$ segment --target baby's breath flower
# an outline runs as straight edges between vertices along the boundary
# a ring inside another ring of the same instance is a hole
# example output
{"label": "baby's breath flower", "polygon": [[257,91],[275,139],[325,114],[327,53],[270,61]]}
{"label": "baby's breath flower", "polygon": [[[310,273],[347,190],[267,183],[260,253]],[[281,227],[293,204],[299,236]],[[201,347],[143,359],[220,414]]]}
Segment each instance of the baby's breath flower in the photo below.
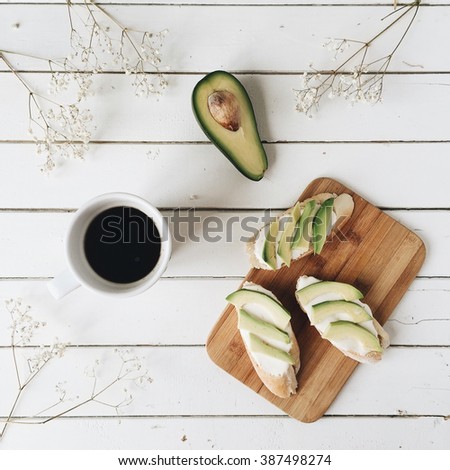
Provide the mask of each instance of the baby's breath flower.
{"label": "baby's breath flower", "polygon": [[[63,357],[68,345],[57,339],[50,345],[43,345],[37,348],[25,348],[20,355],[15,353],[18,346],[29,345],[34,332],[45,325],[45,322],[35,321],[30,313],[31,307],[19,299],[7,299],[4,304],[11,317],[11,348],[14,359],[13,363],[17,380],[16,396],[11,403],[10,409],[6,411],[6,418],[0,426],[0,439],[4,436],[6,428],[11,424],[17,422],[43,424],[65,415],[74,410],[93,402],[113,408],[118,416],[122,409],[130,405],[134,399],[133,388],[138,387],[142,388],[153,381],[144,367],[144,358],[138,356],[130,350],[120,350],[116,348],[115,353],[119,354],[119,367],[117,373],[97,387],[100,375],[98,371],[101,365],[97,358],[90,367],[85,369],[85,373],[92,381],[92,388],[90,394],[84,397],[77,395],[71,397],[68,393],[68,384],[65,380],[57,382],[54,388],[57,395],[56,402],[25,419],[15,416],[16,407],[25,390],[29,388],[45,365],[54,359]],[[119,400],[113,402],[111,392],[113,388],[121,394]],[[29,366],[27,375],[20,364],[21,360]],[[71,402],[70,406],[66,405],[66,409],[62,408],[67,401]],[[69,111],[77,114],[75,108]],[[53,415],[49,415],[49,410],[53,410]]]}
{"label": "baby's breath flower", "polygon": [[[328,38],[322,46],[332,53],[334,61],[353,44],[359,45],[358,49],[352,53],[335,69],[322,74],[310,65],[311,73],[305,72],[301,78],[301,89],[293,89],[296,100],[296,110],[312,118],[312,112],[317,110],[324,95],[330,98],[341,97],[351,103],[362,103],[375,104],[382,100],[383,81],[387,70],[394,54],[399,48],[416,17],[420,4],[420,0],[416,0],[393,12],[398,16],[388,25],[383,27],[382,31],[366,42],[343,39]],[[371,45],[387,31],[395,25],[412,10],[412,16],[398,42],[389,54],[376,60],[368,62],[369,49]],[[352,62],[360,60],[356,65]]]}
{"label": "baby's breath flower", "polygon": [[[72,51],[70,61],[76,69],[90,74],[102,72],[108,69],[111,64],[118,65],[125,75],[134,76],[133,84],[136,96],[148,97],[152,95],[159,95],[167,85],[167,81],[163,78],[160,66],[162,62],[160,50],[163,46],[164,39],[168,33],[167,29],[159,32],[137,31],[123,26],[104,9],[92,2],[86,2],[81,5],[69,4],[68,12],[72,30],[70,40]],[[78,99],[84,99],[86,94],[82,85]],[[149,66],[152,73],[147,74],[146,66]],[[77,15],[72,14],[77,9]]]}
{"label": "baby's breath flower", "polygon": [[[51,73],[48,88],[49,95],[55,95],[76,88],[76,104],[59,103],[35,92],[20,75],[6,58],[4,52],[0,50],[0,58],[28,91],[29,135],[36,145],[37,154],[44,157],[44,162],[40,170],[47,174],[55,168],[57,157],[83,159],[91,137],[89,126],[92,116],[88,110],[82,110],[78,105],[94,94],[92,75],[109,70],[111,64],[118,66],[123,73],[133,77],[132,83],[136,96],[159,96],[168,84],[162,72],[170,67],[161,68],[161,49],[168,31],[166,29],[159,32],[137,31],[123,26],[103,8],[90,0],[80,4],[68,3],[71,53],[61,62],[51,59],[40,59],[47,63]],[[77,9],[77,15],[71,14]]]}
{"label": "baby's breath flower", "polygon": [[59,358],[63,357],[65,350],[69,343],[62,343],[56,340],[56,342],[49,346],[41,346],[36,354],[35,354],[27,359],[28,365],[31,374],[33,374],[37,372],[49,361],[54,358]]}

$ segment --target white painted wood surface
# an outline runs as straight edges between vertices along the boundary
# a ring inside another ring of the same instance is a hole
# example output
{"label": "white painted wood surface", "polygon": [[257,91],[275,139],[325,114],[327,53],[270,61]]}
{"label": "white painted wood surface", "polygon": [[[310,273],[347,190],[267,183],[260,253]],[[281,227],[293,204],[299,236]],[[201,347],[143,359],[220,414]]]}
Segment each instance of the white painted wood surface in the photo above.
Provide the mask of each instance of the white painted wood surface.
{"label": "white painted wood surface", "polygon": [[[55,338],[72,343],[63,359],[56,360],[24,395],[15,413],[25,418],[55,402],[55,384],[66,381],[70,396],[89,394],[91,383],[83,370],[99,358],[101,366],[99,381],[106,381],[117,371],[116,347],[132,350],[143,359],[153,381],[145,390],[133,389],[134,401],[116,417],[114,409],[95,403],[43,426],[12,425],[0,443],[1,449],[16,448],[240,448],[326,448],[450,448],[450,217],[449,156],[450,62],[443,46],[448,43],[450,1],[427,1],[392,66],[393,73],[386,77],[384,102],[374,107],[358,106],[351,108],[337,100],[325,102],[319,114],[311,121],[297,114],[292,92],[311,59],[317,67],[330,68],[333,64],[321,45],[327,36],[359,38],[377,30],[380,18],[390,10],[389,2],[324,0],[320,6],[305,0],[222,2],[197,1],[145,1],[101,2],[125,23],[156,30],[170,28],[163,56],[172,68],[169,87],[159,101],[135,99],[127,77],[109,72],[94,78],[98,94],[88,101],[97,125],[85,162],[65,161],[49,177],[41,176],[27,130],[26,95],[12,75],[0,67],[0,298],[21,297],[32,306],[35,317],[48,323],[33,339],[32,347],[51,343]],[[173,258],[163,279],[144,295],[130,299],[108,300],[81,289],[57,303],[50,298],[44,283],[63,268],[63,236],[76,208],[94,195],[111,191],[129,191],[149,199],[171,218],[176,208],[198,207],[197,234],[212,216],[225,223],[252,215],[254,227],[266,208],[280,210],[290,205],[309,182],[319,176],[334,176],[414,230],[425,240],[428,251],[426,264],[386,326],[392,338],[392,346],[379,366],[359,367],[323,420],[306,426],[291,419],[216,368],[207,357],[203,347],[208,332],[225,304],[224,297],[237,286],[249,267],[240,238],[244,233],[238,222],[232,225],[230,241],[176,243]],[[257,184],[244,180],[207,140],[194,121],[190,107],[190,91],[203,74],[216,68],[235,70],[250,92],[270,163],[266,178]],[[62,56],[67,53],[65,6],[61,0],[1,1],[0,6],[0,47],[41,55]],[[4,416],[15,389],[6,310],[0,305],[0,416]],[[28,81],[45,92],[49,78],[44,65],[36,61],[13,59]],[[381,40],[374,53],[392,45],[392,37]],[[19,351],[21,358],[33,352],[30,348]],[[120,389],[109,397],[113,401],[121,397]]]}

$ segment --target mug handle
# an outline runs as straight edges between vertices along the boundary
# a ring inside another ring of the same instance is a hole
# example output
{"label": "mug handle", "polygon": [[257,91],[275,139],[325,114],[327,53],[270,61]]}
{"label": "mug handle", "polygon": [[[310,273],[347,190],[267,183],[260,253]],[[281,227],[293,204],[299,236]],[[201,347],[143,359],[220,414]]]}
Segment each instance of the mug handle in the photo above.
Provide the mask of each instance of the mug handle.
{"label": "mug handle", "polygon": [[81,285],[69,269],[65,270],[56,276],[50,281],[47,284],[48,289],[52,295],[57,301]]}

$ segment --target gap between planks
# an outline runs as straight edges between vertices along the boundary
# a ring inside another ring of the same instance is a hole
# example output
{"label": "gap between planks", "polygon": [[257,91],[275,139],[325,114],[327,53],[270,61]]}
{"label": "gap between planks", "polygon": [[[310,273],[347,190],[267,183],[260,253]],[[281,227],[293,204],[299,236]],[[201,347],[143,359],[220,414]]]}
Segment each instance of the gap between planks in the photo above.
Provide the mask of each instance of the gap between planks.
{"label": "gap between planks", "polygon": [[[127,343],[123,344],[67,344],[66,349],[101,349],[124,348],[170,348],[197,348],[201,349],[205,347],[205,344],[161,344],[151,343],[147,344],[143,343],[139,344],[132,344]],[[450,345],[434,345],[430,344],[424,345],[409,345],[395,344],[388,347],[392,349],[449,349]],[[50,344],[44,343],[41,346],[41,344],[17,346],[13,347],[17,350],[24,349],[24,350],[50,346]],[[0,350],[5,350],[12,349],[12,346],[8,345],[0,345]],[[437,319],[434,321],[449,321],[446,319]]]}
{"label": "gap between planks", "polygon": [[[392,7],[392,2],[382,3],[329,3],[278,3],[274,2],[266,3],[248,3],[244,2],[240,3],[232,2],[212,3],[167,2],[147,2],[143,3],[131,2],[102,2],[100,1],[96,4],[106,6],[127,6],[131,7],[136,6],[160,6],[183,7],[334,7]],[[0,0],[0,6],[3,5],[56,6],[66,5],[66,1],[48,2],[26,2],[14,1],[5,3]],[[422,3],[420,7],[443,7],[450,6],[450,3],[439,4],[437,3]],[[72,4],[83,4],[82,0],[73,0]],[[398,7],[408,4],[410,2],[399,2]]]}
{"label": "gap between planks", "polygon": [[[226,280],[231,280],[242,281],[245,276],[235,275],[183,275],[165,276],[163,275],[160,279],[160,281],[182,280],[215,280],[219,281]],[[0,278],[0,282],[15,281],[26,281],[24,282],[35,281],[37,282],[42,281],[48,281],[54,278],[50,276],[3,276]],[[423,279],[438,280],[446,280],[450,279],[450,276],[432,276],[418,275],[415,279],[419,280]],[[427,291],[427,289],[422,289],[422,291]]]}
{"label": "gap between planks", "polygon": [[[178,415],[169,415],[100,415],[68,416],[66,415],[55,418],[59,420],[108,419],[114,419],[118,420],[125,419],[170,419],[190,418],[199,419],[216,419],[218,418],[233,419],[237,418],[242,419],[283,419],[290,420],[294,419],[285,414],[275,415],[277,414],[265,415],[222,415],[218,414],[204,415],[194,415],[190,414]],[[320,420],[339,419],[362,419],[373,418],[412,419],[429,418],[449,420],[450,416],[446,415],[430,414],[403,414],[362,414],[358,415],[350,414],[336,414],[324,415]],[[15,419],[26,419],[33,418],[28,416],[14,416]],[[21,422],[12,424],[32,424],[34,423]],[[52,417],[50,416],[42,416],[38,417],[44,419]],[[0,416],[0,419],[6,419],[6,416]]]}
{"label": "gap between planks", "polygon": [[[240,75],[287,76],[301,76],[305,73],[312,73],[311,69],[299,69],[288,71],[264,70],[229,70],[229,74]],[[401,71],[389,70],[383,73],[387,75],[450,75],[450,70],[423,71],[409,70]],[[149,70],[144,72],[146,75],[183,76],[202,76],[211,72],[211,70],[201,71],[174,71],[156,72]],[[52,73],[47,69],[38,69],[34,70],[17,68],[14,73],[27,74],[46,74],[50,75]],[[118,70],[104,70],[95,74],[99,76],[104,75],[127,75],[123,72]],[[87,74],[91,76],[92,72],[86,71],[80,71],[74,72],[68,71],[69,75],[76,73],[79,74]],[[321,70],[322,75],[330,75],[332,70]],[[9,70],[0,70],[0,74],[14,74]],[[339,74],[351,76],[353,72],[347,71],[343,71]],[[367,71],[368,75],[377,73],[375,71]],[[437,85],[449,86],[446,84],[434,84]],[[9,54],[13,56],[18,54]],[[25,53],[23,57],[27,57]]]}
{"label": "gap between planks", "polygon": [[[233,208],[226,207],[204,206],[199,207],[195,206],[179,206],[175,207],[158,207],[159,210],[164,212],[175,211],[190,211],[194,210],[200,212],[242,213],[249,212],[261,212],[263,213],[269,210],[274,212],[286,210],[286,207],[273,207],[267,208],[241,207]],[[77,211],[77,208],[0,208],[0,213],[73,213]],[[427,211],[434,212],[446,212],[450,211],[450,207],[446,208],[438,207],[433,208],[421,207],[397,207],[375,206],[376,207],[383,211],[399,212],[400,211],[419,211],[423,212]]]}
{"label": "gap between planks", "polygon": [[[380,144],[384,145],[399,144],[450,144],[450,139],[438,139],[434,140],[328,140],[324,141],[316,140],[273,140],[275,141],[262,140],[263,145],[290,145],[294,144],[305,145],[331,145],[340,144],[344,145],[352,144],[356,145],[371,144]],[[89,145],[158,145],[162,146],[181,145],[202,145],[213,146],[212,142],[208,141],[168,141],[124,140],[90,140]],[[0,141],[0,145],[7,144],[35,145],[34,140],[14,139],[5,139]],[[61,141],[56,141],[56,143],[61,143]]]}

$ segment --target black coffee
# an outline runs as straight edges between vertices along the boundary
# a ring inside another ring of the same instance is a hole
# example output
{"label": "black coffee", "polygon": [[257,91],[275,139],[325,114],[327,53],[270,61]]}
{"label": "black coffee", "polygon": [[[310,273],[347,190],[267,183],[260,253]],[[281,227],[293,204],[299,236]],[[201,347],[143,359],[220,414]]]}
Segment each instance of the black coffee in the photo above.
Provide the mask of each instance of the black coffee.
{"label": "black coffee", "polygon": [[121,206],[108,209],[97,215],[88,226],[84,240],[84,249],[87,260],[92,269],[101,277],[111,282],[123,284],[132,283],[143,278],[151,272],[156,265],[160,256],[161,248],[161,236],[152,219],[138,209],[126,206]]}

